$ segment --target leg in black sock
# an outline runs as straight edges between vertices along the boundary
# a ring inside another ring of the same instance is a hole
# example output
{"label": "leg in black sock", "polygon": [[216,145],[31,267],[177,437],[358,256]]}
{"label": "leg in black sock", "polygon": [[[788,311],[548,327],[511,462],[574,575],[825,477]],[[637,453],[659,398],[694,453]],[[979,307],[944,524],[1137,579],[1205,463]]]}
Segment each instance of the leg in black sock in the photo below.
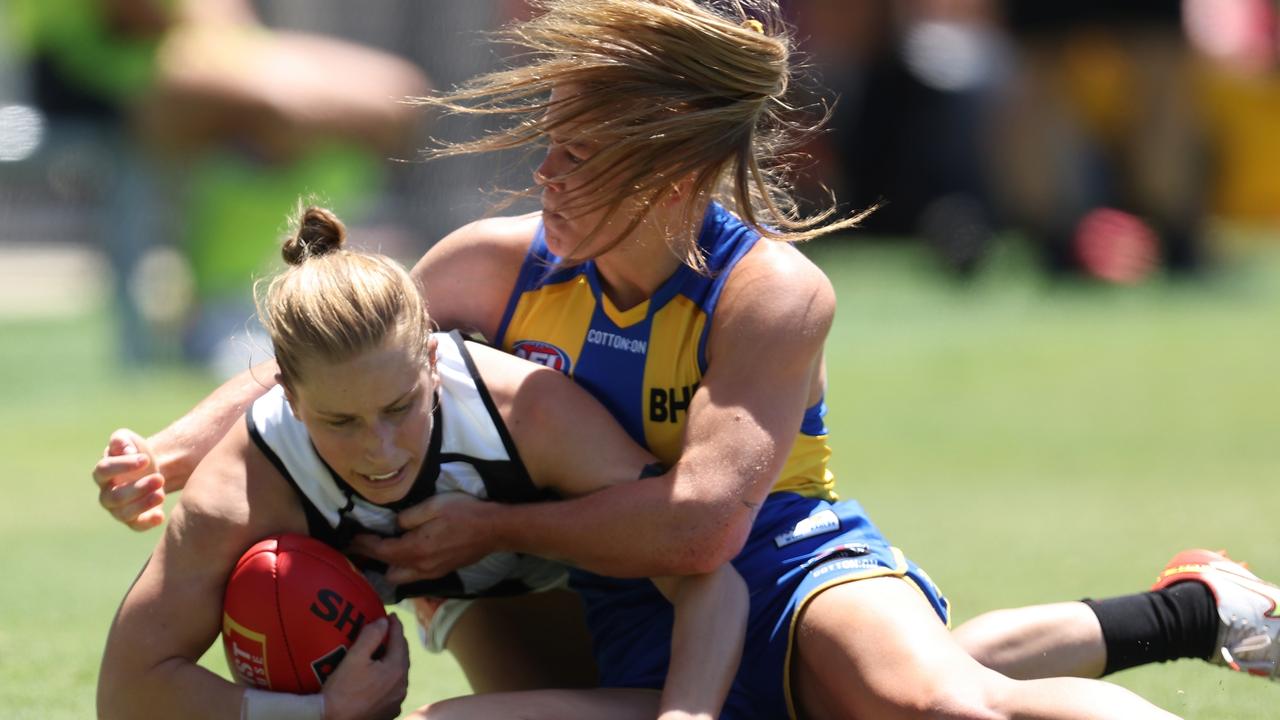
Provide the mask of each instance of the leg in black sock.
{"label": "leg in black sock", "polygon": [[1214,650],[1220,623],[1213,594],[1204,583],[1189,580],[1159,590],[1099,600],[1083,600],[1097,614],[1108,655],[1104,675],[1135,666],[1183,658],[1207,659]]}

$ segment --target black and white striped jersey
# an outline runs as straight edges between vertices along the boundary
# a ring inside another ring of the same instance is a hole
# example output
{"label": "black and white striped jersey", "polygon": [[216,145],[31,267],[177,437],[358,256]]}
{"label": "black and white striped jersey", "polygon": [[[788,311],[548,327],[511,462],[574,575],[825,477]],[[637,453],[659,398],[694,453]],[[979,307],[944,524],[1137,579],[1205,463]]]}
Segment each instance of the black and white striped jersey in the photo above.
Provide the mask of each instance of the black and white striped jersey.
{"label": "black and white striped jersey", "polygon": [[[533,484],[459,333],[438,334],[437,366],[439,377],[430,446],[420,473],[406,497],[392,505],[376,505],[365,500],[324,462],[313,446],[305,427],[291,412],[281,387],[276,387],[253,403],[246,417],[251,438],[295,489],[306,513],[310,534],[342,552],[356,533],[397,536],[396,513],[441,492],[463,492],[478,498],[502,502],[524,502],[548,498]],[[494,553],[445,577],[393,586],[384,577],[385,565],[365,558],[352,557],[387,604],[415,596],[461,598],[521,594],[555,583],[566,572],[561,564],[519,553]]]}

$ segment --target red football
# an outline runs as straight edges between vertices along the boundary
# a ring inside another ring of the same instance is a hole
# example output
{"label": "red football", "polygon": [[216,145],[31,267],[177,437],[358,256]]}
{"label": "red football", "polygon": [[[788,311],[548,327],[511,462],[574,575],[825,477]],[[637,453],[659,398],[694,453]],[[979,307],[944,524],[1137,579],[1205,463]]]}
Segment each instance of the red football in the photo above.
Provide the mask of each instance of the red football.
{"label": "red football", "polygon": [[223,638],[228,665],[238,683],[260,688],[299,694],[315,694],[337,666],[365,623],[385,617],[385,610],[371,585],[341,553],[319,541],[299,534],[281,534],[268,537],[252,546],[239,560],[228,581],[223,604]]}

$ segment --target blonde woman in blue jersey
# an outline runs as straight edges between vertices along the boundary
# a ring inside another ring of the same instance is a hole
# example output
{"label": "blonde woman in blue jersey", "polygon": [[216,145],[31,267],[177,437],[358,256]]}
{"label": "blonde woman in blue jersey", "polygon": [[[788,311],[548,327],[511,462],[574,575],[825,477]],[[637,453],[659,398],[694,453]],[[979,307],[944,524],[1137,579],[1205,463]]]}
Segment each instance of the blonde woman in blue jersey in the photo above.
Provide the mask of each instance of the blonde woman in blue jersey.
{"label": "blonde woman in blue jersey", "polygon": [[[790,243],[849,227],[857,220],[799,216],[785,193],[783,154],[791,131],[783,98],[791,77],[789,40],[771,2],[667,0],[582,0],[546,3],[544,14],[512,28],[507,38],[528,51],[525,65],[479,79],[427,103],[461,112],[504,113],[516,118],[506,131],[437,151],[451,155],[545,144],[547,153],[534,178],[542,213],[484,219],[460,229],[435,245],[415,268],[441,327],[477,329],[504,349],[558,369],[597,396],[628,432],[670,467],[668,473],[560,504],[425,503],[401,513],[402,539],[364,539],[361,549],[391,564],[395,578],[435,577],[499,549],[566,559],[582,569],[573,582],[585,600],[601,681],[607,686],[656,687],[666,663],[661,642],[672,621],[659,596],[639,584],[607,578],[704,572],[731,561],[753,590],[744,663],[726,705],[724,717],[1168,717],[1161,711],[1112,685],[1063,678],[1019,683],[976,662],[964,648],[998,648],[998,658],[981,658],[1021,677],[1103,673],[1124,648],[1106,631],[1154,600],[1200,611],[1185,614],[1191,641],[1175,647],[1143,629],[1122,638],[1135,647],[1158,648],[1138,663],[1184,654],[1210,657],[1216,643],[1274,669],[1274,651],[1235,642],[1252,628],[1277,633],[1255,601],[1242,614],[1213,604],[1229,595],[1211,571],[1179,573],[1180,582],[1112,605],[1075,603],[1032,609],[1012,622],[955,637],[947,630],[947,604],[927,576],[886,541],[855,502],[836,502],[825,426],[823,346],[836,302],[828,279]],[[242,380],[231,382],[156,438],[165,448],[159,472],[139,467],[117,439],[96,471],[103,505],[136,528],[160,522],[158,498],[177,486],[229,411],[261,391]],[[496,690],[549,684],[537,647],[521,642],[532,609],[478,601],[464,611],[448,644],[477,688]],[[496,643],[492,628],[515,628]]]}
{"label": "blonde woman in blue jersey", "polygon": [[[343,250],[345,229],[329,212],[311,207],[283,251],[291,267],[273,279],[258,307],[279,364],[279,387],[256,400],[245,417],[197,468],[156,551],[128,592],[111,627],[99,679],[98,712],[104,718],[143,717],[327,720],[397,716],[405,694],[408,660],[405,642],[395,617],[362,634],[318,695],[297,696],[237,686],[195,664],[219,635],[225,581],[243,551],[263,537],[282,532],[306,533],[341,550],[352,533],[394,534],[398,506],[430,496],[475,496],[503,502],[521,502],[553,493],[567,498],[640,477],[655,459],[632,441],[590,396],[558,373],[453,335],[433,335],[424,302],[406,270],[385,256]],[[659,694],[592,690],[550,696],[557,711],[587,717],[684,719],[717,715],[737,666],[747,610],[746,588],[727,565],[700,576],[655,579],[678,609],[671,683]],[[399,583],[384,576],[381,565],[354,558],[387,603],[427,593],[458,597],[527,592],[538,579],[563,575],[563,568],[547,560],[496,553],[438,580]],[[570,431],[598,457],[599,465],[560,463],[564,435]],[[389,632],[386,657],[371,657]]]}

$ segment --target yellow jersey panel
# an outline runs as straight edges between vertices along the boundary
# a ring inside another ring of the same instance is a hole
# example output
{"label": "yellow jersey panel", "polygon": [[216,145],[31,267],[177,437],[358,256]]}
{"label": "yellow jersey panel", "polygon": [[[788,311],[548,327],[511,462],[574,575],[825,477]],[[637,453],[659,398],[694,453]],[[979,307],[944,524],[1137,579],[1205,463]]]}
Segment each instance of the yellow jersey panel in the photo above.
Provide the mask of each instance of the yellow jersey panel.
{"label": "yellow jersey panel", "polygon": [[[541,228],[535,235],[499,328],[496,344],[504,350],[563,371],[595,396],[637,442],[645,446],[667,466],[674,464],[681,454],[689,406],[707,370],[706,343],[721,291],[737,263],[760,238],[723,207],[712,203],[704,219],[699,242],[708,266],[704,274],[682,265],[645,302],[621,312],[603,294],[593,261],[567,266],[547,248]],[[821,401],[807,409],[775,489],[797,492],[807,496],[834,499],[834,483],[827,466],[830,454],[824,421],[825,403]]]}
{"label": "yellow jersey panel", "polygon": [[644,429],[646,447],[668,467],[673,465],[682,452],[684,423],[691,400],[703,376],[697,358],[697,341],[703,334],[706,315],[688,298],[677,296],[653,317],[650,339],[662,352],[648,354],[643,385],[649,394]]}

